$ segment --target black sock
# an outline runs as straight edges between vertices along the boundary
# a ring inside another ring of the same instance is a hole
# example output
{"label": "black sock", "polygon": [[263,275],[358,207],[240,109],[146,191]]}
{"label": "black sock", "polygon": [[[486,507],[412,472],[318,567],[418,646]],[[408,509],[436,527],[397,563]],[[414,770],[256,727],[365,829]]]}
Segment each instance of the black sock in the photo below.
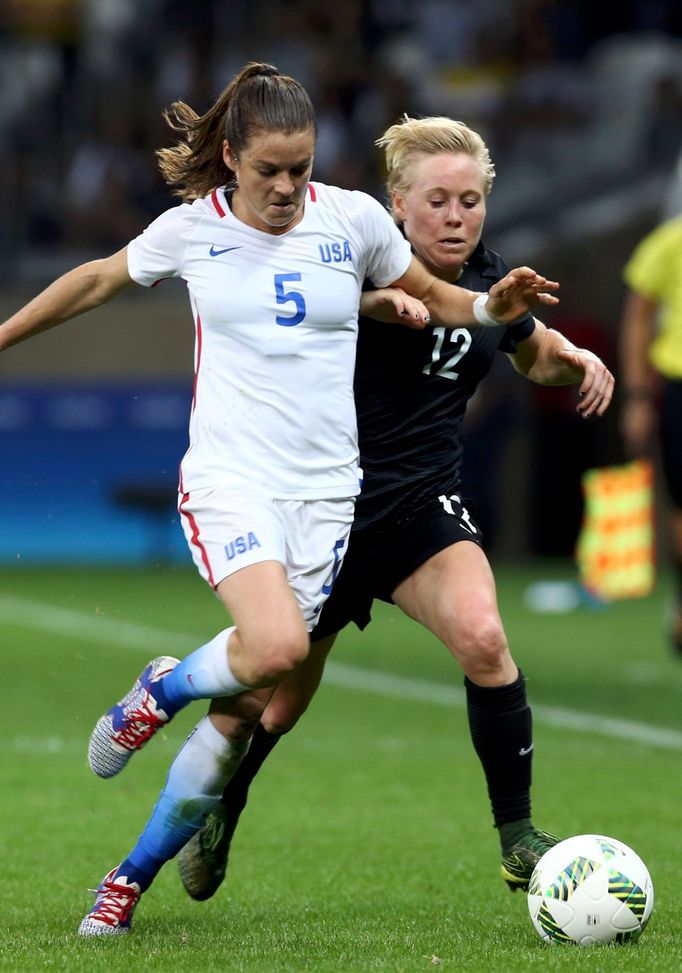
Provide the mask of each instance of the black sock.
{"label": "black sock", "polygon": [[253,735],[249,749],[236,772],[227,784],[220,802],[227,808],[228,812],[226,825],[234,830],[240,815],[246,804],[249,789],[251,782],[274,747],[284,734],[280,733],[270,733],[259,723]]}
{"label": "black sock", "polygon": [[527,701],[524,674],[520,671],[515,683],[499,687],[480,687],[465,677],[468,716],[472,741],[485,773],[495,826],[522,819],[530,819],[531,808],[530,795],[532,755],[532,716]]}

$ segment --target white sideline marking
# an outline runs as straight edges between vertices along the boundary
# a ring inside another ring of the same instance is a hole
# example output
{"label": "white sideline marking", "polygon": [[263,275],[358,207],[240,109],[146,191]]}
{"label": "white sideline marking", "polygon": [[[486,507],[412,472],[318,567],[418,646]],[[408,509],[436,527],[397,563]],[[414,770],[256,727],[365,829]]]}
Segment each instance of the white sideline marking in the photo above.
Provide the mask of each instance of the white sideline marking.
{"label": "white sideline marking", "polygon": [[[336,685],[358,690],[363,690],[382,695],[441,705],[463,707],[465,703],[465,694],[463,690],[445,685],[337,663],[329,662],[325,671],[325,678]],[[590,713],[532,703],[534,721],[557,727],[643,743],[667,749],[682,750],[682,732],[627,720],[605,717]]]}
{"label": "white sideline marking", "polygon": [[66,740],[59,736],[39,737],[17,736],[11,742],[10,749],[16,753],[26,753],[32,755],[59,755],[77,753],[84,757],[85,749],[83,741],[74,739]]}
{"label": "white sideline marking", "polygon": [[167,653],[173,650],[186,654],[196,648],[200,642],[195,635],[170,632],[116,619],[95,610],[92,614],[22,598],[11,596],[0,595],[0,621],[21,627],[61,634],[88,642],[95,642],[138,650],[146,646],[153,651],[162,649]]}
{"label": "white sideline marking", "polygon": [[[101,615],[87,613],[18,597],[0,595],[0,622],[36,630],[59,633],[91,643],[96,642],[140,651],[143,646],[151,652],[186,654],[202,643],[202,637],[166,631]],[[325,680],[332,685],[389,697],[460,708],[465,705],[465,694],[462,689],[430,681],[407,677],[330,661],[325,668]],[[551,726],[646,744],[670,750],[682,750],[682,732],[642,723],[533,703],[534,720]]]}

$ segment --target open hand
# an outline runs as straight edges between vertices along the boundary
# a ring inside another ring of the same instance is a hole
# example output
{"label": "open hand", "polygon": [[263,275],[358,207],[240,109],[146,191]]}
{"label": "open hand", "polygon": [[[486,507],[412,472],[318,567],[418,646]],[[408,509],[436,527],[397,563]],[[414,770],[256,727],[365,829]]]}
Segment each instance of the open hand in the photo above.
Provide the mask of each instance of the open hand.
{"label": "open hand", "polygon": [[584,418],[588,418],[592,415],[602,416],[607,409],[612,399],[614,387],[614,377],[598,356],[585,349],[567,349],[557,351],[557,357],[575,369],[583,375],[579,390],[580,402],[576,409]]}
{"label": "open hand", "polygon": [[538,303],[554,305],[559,303],[559,299],[549,292],[559,290],[559,284],[540,275],[530,268],[522,267],[513,270],[491,287],[485,307],[486,311],[501,324],[508,324],[524,316]]}

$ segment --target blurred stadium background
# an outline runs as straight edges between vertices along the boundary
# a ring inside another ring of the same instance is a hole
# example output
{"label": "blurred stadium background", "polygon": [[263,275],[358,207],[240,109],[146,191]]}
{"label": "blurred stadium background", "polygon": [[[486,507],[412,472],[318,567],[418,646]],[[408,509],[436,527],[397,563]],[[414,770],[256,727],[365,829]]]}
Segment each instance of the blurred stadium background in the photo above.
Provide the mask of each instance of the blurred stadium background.
{"label": "blurred stadium background", "polygon": [[[178,97],[202,111],[247,59],[269,60],[306,83],[318,110],[321,131],[313,178],[382,195],[382,171],[372,140],[404,112],[459,117],[485,135],[497,167],[485,238],[510,264],[529,263],[562,282],[562,307],[544,317],[579,343],[592,347],[616,369],[615,340],[622,300],[621,268],[640,237],[663,217],[682,211],[682,6],[678,0],[625,0],[595,4],[582,0],[346,0],[342,5],[300,0],[3,0],[0,4],[0,206],[0,314],[4,318],[56,276],[80,262],[118,249],[172,202],[155,169],[154,149],[169,143],[160,111]],[[0,359],[0,441],[4,478],[0,563],[138,563],[187,559],[172,503],[178,462],[185,448],[192,361],[192,322],[182,287],[170,283],[151,294],[138,293],[9,352]],[[469,416],[468,485],[492,551],[507,555],[570,556],[581,516],[579,477],[585,468],[621,459],[616,423],[617,405],[602,423],[582,423],[574,413],[574,391],[532,391],[502,363]]]}

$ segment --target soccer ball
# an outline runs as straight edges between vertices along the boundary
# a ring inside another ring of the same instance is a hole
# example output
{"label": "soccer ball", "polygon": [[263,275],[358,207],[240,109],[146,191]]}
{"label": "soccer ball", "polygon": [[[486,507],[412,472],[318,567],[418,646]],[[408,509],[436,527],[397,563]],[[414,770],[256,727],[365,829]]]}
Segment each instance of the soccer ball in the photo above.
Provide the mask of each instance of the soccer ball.
{"label": "soccer ball", "polygon": [[653,910],[654,900],[653,885],[645,864],[631,848],[616,839],[599,835],[580,835],[563,840],[546,852],[537,863],[529,883],[528,903],[532,924],[543,939],[550,942],[590,945],[597,943],[622,943],[638,939],[645,927]]}

